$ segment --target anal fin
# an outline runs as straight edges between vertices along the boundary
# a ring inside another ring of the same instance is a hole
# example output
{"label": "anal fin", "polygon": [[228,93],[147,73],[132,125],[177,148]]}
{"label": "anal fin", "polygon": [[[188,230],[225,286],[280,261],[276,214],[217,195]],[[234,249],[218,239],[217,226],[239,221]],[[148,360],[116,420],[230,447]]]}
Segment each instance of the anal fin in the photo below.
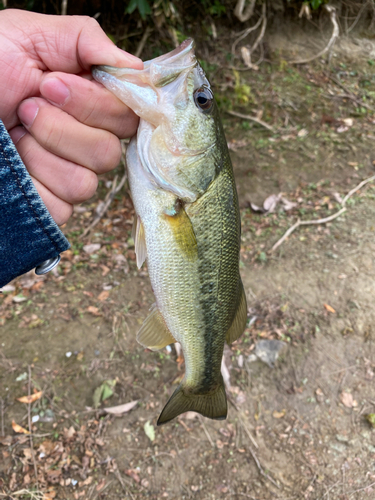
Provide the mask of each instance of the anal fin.
{"label": "anal fin", "polygon": [[247,316],[247,307],[246,298],[243,286],[241,279],[239,285],[238,303],[236,312],[232,323],[226,335],[226,341],[229,345],[239,338],[242,334],[246,326]]}
{"label": "anal fin", "polygon": [[165,322],[160,312],[155,305],[154,305],[150,313],[145,320],[137,335],[137,341],[145,347],[151,350],[160,350],[168,345],[176,342],[165,323]]}

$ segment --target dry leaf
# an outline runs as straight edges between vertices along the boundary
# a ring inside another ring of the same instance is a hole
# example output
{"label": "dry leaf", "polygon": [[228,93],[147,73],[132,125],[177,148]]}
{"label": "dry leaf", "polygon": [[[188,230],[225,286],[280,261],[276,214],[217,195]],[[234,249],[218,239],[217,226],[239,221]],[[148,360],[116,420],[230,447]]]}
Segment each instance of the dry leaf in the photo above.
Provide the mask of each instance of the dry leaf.
{"label": "dry leaf", "polygon": [[112,407],[104,408],[106,412],[111,414],[118,415],[129,412],[130,410],[136,406],[139,401],[140,400],[137,400],[124,404]]}
{"label": "dry leaf", "polygon": [[103,291],[99,294],[98,299],[98,300],[102,302],[106,300],[109,296],[109,292],[107,291]]}
{"label": "dry leaf", "polygon": [[355,406],[353,396],[351,393],[343,392],[342,392],[340,396],[340,399],[344,406],[351,408],[354,406]]}
{"label": "dry leaf", "polygon": [[42,397],[43,391],[40,391],[30,395],[17,398],[18,401],[22,403],[30,404],[36,401]]}
{"label": "dry leaf", "polygon": [[324,306],[327,311],[334,314],[335,313],[336,313],[335,309],[331,308],[333,307],[328,304],[324,303]]}
{"label": "dry leaf", "polygon": [[17,433],[30,434],[30,432],[26,429],[17,424],[13,419],[12,424],[13,431]]}
{"label": "dry leaf", "polygon": [[101,316],[101,313],[97,307],[93,306],[88,306],[87,311],[94,315],[95,316]]}
{"label": "dry leaf", "polygon": [[274,418],[279,419],[284,417],[286,413],[286,409],[281,410],[280,412],[275,410],[272,415]]}
{"label": "dry leaf", "polygon": [[138,474],[139,471],[136,469],[127,469],[124,471],[126,475],[132,478],[136,483],[140,483],[140,478]]}

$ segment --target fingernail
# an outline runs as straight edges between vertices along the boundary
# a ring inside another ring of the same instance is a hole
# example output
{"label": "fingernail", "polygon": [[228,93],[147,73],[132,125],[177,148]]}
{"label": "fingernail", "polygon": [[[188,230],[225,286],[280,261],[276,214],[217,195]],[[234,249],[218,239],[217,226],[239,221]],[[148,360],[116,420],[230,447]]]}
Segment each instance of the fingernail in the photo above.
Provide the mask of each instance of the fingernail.
{"label": "fingernail", "polygon": [[53,104],[60,106],[64,105],[70,96],[70,92],[67,86],[59,79],[55,77],[47,78],[42,82],[40,88],[41,94],[49,101]]}
{"label": "fingernail", "polygon": [[31,98],[26,100],[21,103],[18,109],[18,116],[23,125],[27,128],[31,127],[39,111],[39,107],[34,99]]}
{"label": "fingernail", "polygon": [[9,134],[14,144],[15,146],[23,136],[27,133],[24,127],[20,126],[18,126],[9,131]]}

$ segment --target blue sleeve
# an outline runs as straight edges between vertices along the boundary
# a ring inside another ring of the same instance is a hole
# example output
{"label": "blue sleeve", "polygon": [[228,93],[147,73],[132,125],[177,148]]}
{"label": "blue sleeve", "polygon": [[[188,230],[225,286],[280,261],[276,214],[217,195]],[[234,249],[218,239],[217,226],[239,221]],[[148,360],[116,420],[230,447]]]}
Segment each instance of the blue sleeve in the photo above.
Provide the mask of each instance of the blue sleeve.
{"label": "blue sleeve", "polygon": [[48,259],[52,259],[70,247],[69,243],[52,218],[40,197],[12,141],[0,119],[0,288],[16,277],[29,271]]}

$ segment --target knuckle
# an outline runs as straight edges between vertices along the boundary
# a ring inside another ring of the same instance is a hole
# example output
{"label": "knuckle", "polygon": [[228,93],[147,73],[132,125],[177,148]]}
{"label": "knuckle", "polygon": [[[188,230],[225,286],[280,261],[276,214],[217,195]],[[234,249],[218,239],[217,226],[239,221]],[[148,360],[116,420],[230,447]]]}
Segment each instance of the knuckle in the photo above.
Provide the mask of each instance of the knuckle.
{"label": "knuckle", "polygon": [[73,203],[80,203],[92,197],[96,191],[98,183],[98,179],[96,174],[90,170],[86,168],[81,168],[76,176],[75,181],[71,189],[71,197]]}
{"label": "knuckle", "polygon": [[107,137],[98,143],[93,157],[93,168],[96,173],[105,173],[109,171],[114,169],[120,162],[122,152],[120,140],[112,134],[108,133]]}

